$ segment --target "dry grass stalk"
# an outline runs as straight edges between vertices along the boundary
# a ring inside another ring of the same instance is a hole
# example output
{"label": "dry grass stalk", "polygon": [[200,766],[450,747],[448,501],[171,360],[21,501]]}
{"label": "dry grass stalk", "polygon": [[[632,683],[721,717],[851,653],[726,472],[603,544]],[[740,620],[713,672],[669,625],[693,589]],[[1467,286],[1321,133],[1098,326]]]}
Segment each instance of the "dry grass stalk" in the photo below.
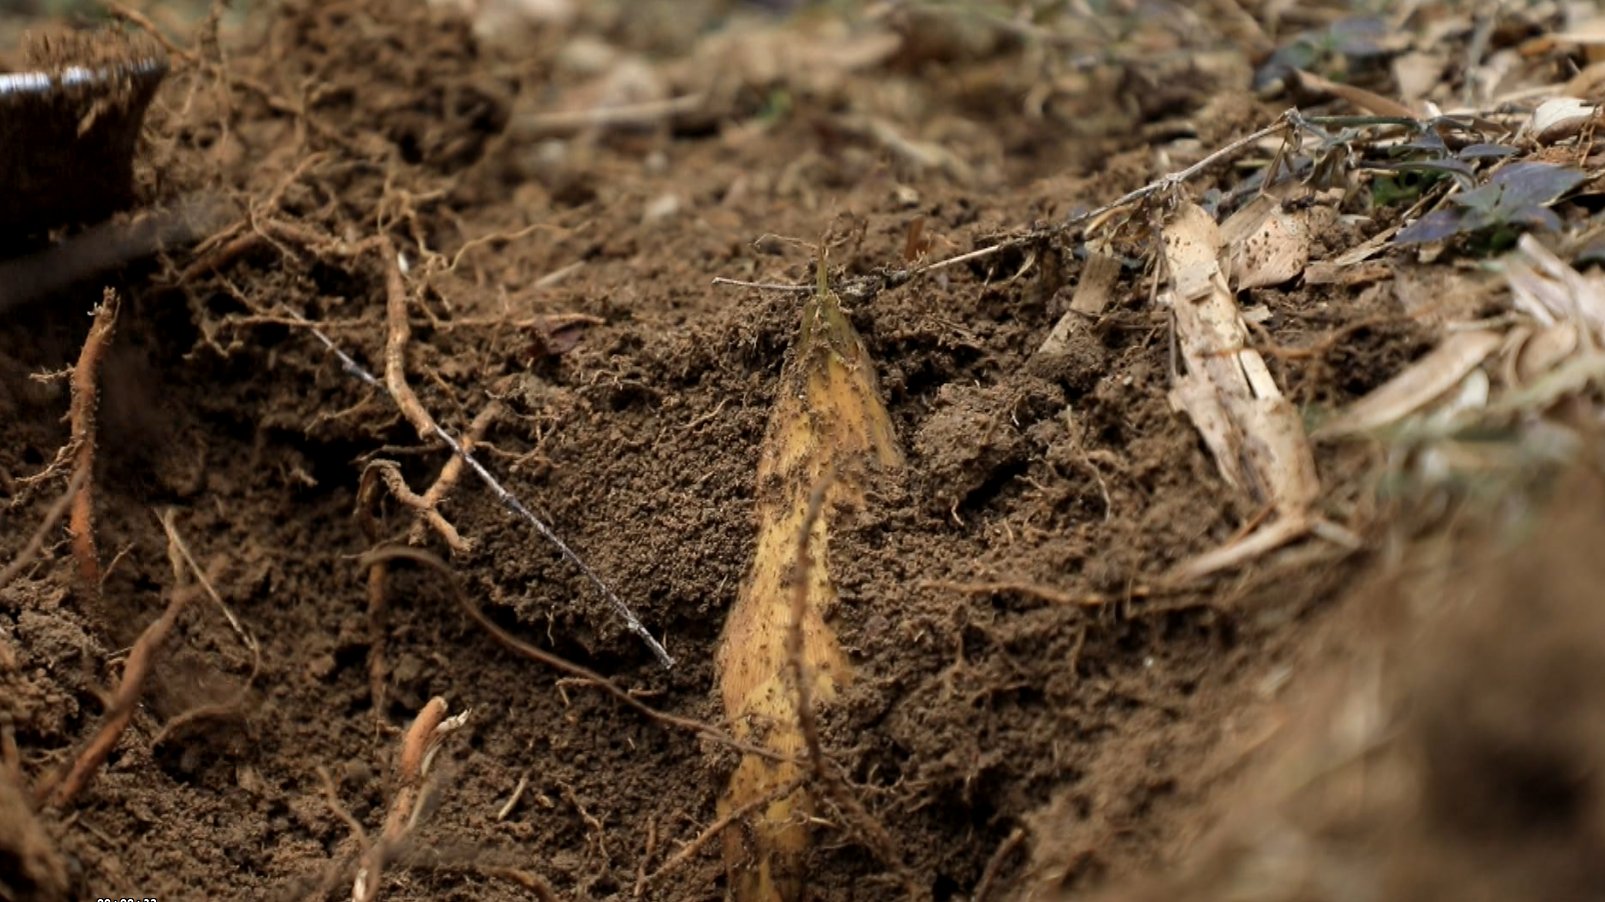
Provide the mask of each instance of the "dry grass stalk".
{"label": "dry grass stalk", "polygon": [[1314,435],[1320,440],[1371,431],[1396,423],[1447,393],[1501,345],[1503,338],[1500,334],[1483,329],[1450,333],[1436,349],[1357,401],[1339,415],[1319,428]]}

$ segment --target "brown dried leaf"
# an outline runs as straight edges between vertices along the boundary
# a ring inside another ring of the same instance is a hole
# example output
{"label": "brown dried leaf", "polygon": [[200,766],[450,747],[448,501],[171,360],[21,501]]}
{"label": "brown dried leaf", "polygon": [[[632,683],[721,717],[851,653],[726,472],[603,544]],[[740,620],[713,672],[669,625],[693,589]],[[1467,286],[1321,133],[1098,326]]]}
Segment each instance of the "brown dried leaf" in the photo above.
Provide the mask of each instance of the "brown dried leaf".
{"label": "brown dried leaf", "polygon": [[1413,119],[1417,118],[1417,113],[1404,104],[1365,89],[1332,81],[1300,69],[1297,74],[1301,84],[1307,90],[1339,98],[1372,115]]}
{"label": "brown dried leaf", "polygon": [[1309,262],[1311,239],[1309,224],[1311,208],[1286,209],[1280,201],[1269,195],[1259,195],[1221,224],[1220,233],[1229,251],[1231,280],[1235,288],[1241,290],[1281,284],[1298,277]]}
{"label": "brown dried leaf", "polygon": [[1512,384],[1518,386],[1530,383],[1556,368],[1563,362],[1583,350],[1578,324],[1567,322],[1536,330],[1520,345],[1515,354]]}
{"label": "brown dried leaf", "polygon": [[1576,97],[1556,97],[1544,101],[1535,109],[1524,129],[1540,144],[1548,145],[1575,137],[1599,114],[1599,108],[1595,105]]}
{"label": "brown dried leaf", "polygon": [[1121,267],[1118,258],[1092,249],[1089,253],[1086,263],[1070,304],[1070,309],[1076,313],[1088,316],[1099,316],[1108,307],[1113,289],[1119,278]]}
{"label": "brown dried leaf", "polygon": [[1583,275],[1530,235],[1524,235],[1518,240],[1517,250],[1504,259],[1504,271],[1513,293],[1514,307],[1546,325],[1569,321],[1581,324],[1597,336],[1605,337],[1605,278]]}

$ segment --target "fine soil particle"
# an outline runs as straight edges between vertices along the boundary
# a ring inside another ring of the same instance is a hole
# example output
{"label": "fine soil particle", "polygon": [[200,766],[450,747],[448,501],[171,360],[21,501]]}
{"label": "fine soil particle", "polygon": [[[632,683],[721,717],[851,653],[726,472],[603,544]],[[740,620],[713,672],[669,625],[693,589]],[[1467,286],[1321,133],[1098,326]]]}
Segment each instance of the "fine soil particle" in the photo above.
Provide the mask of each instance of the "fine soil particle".
{"label": "fine soil particle", "polygon": [[[376,234],[401,247],[412,335],[401,359],[422,404],[455,436],[496,403],[476,455],[614,588],[680,661],[666,672],[586,577],[467,473],[439,509],[468,543],[448,556],[473,603],[515,636],[587,666],[676,718],[718,722],[712,654],[752,553],[756,454],[797,321],[795,294],[711,284],[714,278],[807,282],[817,240],[843,278],[902,264],[914,224],[940,256],[981,246],[1002,230],[1094,207],[1161,174],[1155,135],[1228,137],[1277,115],[1248,95],[1244,60],[1191,54],[1184,36],[1155,26],[1155,59],[1061,72],[1064,89],[1020,116],[1039,81],[1016,34],[972,35],[894,17],[897,53],[805,56],[825,26],[705,15],[734,41],[617,14],[476,33],[451,4],[287,0],[235,36],[200,41],[154,101],[133,185],[151,205],[206,194],[250,212],[209,242],[116,272],[124,303],[103,381],[94,500],[105,577],[92,604],[57,529],[37,561],[0,592],[0,723],[27,785],[71,760],[99,722],[126,650],[185,580],[156,515],[167,512],[220,601],[190,604],[167,640],[128,731],[71,809],[28,816],[14,792],[0,798],[0,866],[15,897],[293,898],[349,896],[361,843],[386,821],[401,730],[436,695],[469,718],[440,745],[421,822],[384,872],[383,899],[527,899],[538,879],[563,898],[718,899],[725,879],[714,841],[663,878],[650,878],[708,826],[736,755],[715,739],[640,714],[593,684],[511,653],[462,613],[440,573],[395,563],[376,606],[361,553],[409,534],[415,518],[376,478],[383,460],[421,493],[451,459],[323,348],[305,321],[383,378],[388,267]],[[1037,349],[1067,310],[1081,264],[1071,253],[1005,254],[939,272],[851,304],[910,460],[833,539],[842,638],[859,679],[822,717],[824,746],[891,846],[824,818],[808,866],[818,899],[891,898],[902,867],[936,900],[1083,890],[1171,864],[1214,816],[1213,795],[1236,771],[1218,762],[1268,677],[1286,668],[1366,561],[1319,542],[1296,547],[1222,583],[1167,589],[1170,568],[1229,539],[1259,512],[1229,491],[1193,428],[1169,406],[1171,329],[1133,238],[1107,311],[1045,357]],[[0,560],[16,559],[64,483],[36,480],[67,441],[67,385],[54,374],[76,359],[99,282],[0,318],[0,497],[7,501]],[[1352,401],[1426,348],[1389,293],[1327,286],[1264,291],[1277,335],[1314,349],[1271,360],[1286,395],[1316,409]],[[588,98],[668,100],[693,87],[719,110],[600,129],[540,117]],[[1319,460],[1336,519],[1362,503],[1365,453],[1324,447]],[[794,53],[733,53],[777,31]],[[709,45],[731,51],[722,68],[696,54]]]}

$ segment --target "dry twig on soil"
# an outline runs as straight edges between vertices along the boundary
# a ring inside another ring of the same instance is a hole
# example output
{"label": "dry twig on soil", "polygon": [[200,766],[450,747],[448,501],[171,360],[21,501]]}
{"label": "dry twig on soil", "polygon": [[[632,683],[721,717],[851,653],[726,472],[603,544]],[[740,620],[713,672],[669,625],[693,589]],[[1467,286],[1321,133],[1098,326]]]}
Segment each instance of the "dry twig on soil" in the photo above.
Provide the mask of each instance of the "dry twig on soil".
{"label": "dry twig on soil", "polygon": [[[835,287],[840,294],[856,301],[862,301],[883,291],[898,287],[921,275],[994,256],[1006,251],[1035,246],[1085,226],[1095,226],[1113,212],[1174,190],[1196,176],[1215,167],[1265,139],[1289,132],[1299,120],[1296,110],[1290,109],[1277,118],[1272,124],[1236,139],[1210,153],[1197,162],[1153,181],[1094,209],[1078,213],[1053,225],[1031,229],[984,247],[915,266],[885,271],[849,280]],[[719,277],[712,284],[752,287],[800,293],[814,290],[813,286],[805,284],[793,285],[750,283]]]}

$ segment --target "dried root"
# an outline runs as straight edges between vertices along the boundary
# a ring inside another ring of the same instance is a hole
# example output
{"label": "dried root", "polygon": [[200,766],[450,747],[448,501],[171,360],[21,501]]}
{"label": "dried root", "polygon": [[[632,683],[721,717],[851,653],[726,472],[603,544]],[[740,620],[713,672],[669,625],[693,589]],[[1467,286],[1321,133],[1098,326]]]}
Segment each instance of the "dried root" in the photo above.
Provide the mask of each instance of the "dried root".
{"label": "dried root", "polygon": [[114,290],[107,289],[102,303],[96,308],[93,322],[71,376],[72,398],[70,408],[71,439],[69,447],[73,449],[73,481],[80,486],[72,498],[69,516],[69,528],[74,556],[77,561],[80,587],[92,597],[98,598],[101,570],[93,533],[93,501],[92,492],[96,420],[99,398],[98,373],[100,364],[114,329],[120,300]]}
{"label": "dried root", "polygon": [[372,902],[378,895],[385,864],[416,826],[427,806],[426,782],[433,757],[443,738],[466,722],[468,711],[451,718],[446,717],[447,703],[442,697],[434,697],[425,705],[403,737],[396,768],[396,788],[379,840],[368,846],[354,881],[352,895],[353,902]]}

